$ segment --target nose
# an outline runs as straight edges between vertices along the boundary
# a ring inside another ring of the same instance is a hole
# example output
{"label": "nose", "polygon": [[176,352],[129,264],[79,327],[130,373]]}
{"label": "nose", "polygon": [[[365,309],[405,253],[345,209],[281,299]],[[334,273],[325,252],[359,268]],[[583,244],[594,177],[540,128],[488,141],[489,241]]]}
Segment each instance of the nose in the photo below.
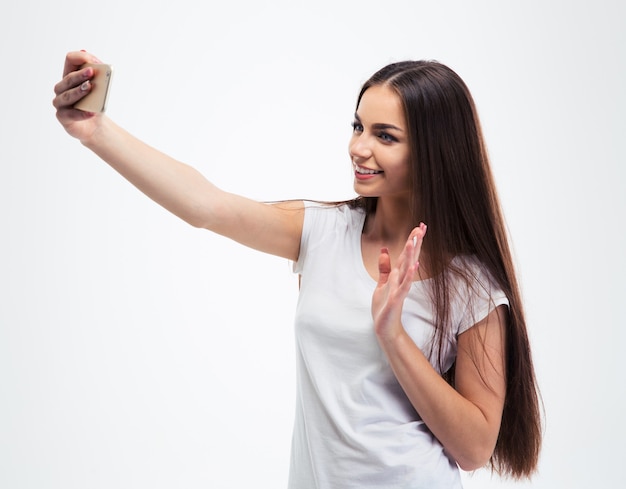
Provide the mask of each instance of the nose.
{"label": "nose", "polygon": [[350,141],[349,148],[350,157],[362,160],[368,159],[372,155],[372,151],[369,139],[365,134],[361,133],[354,133]]}

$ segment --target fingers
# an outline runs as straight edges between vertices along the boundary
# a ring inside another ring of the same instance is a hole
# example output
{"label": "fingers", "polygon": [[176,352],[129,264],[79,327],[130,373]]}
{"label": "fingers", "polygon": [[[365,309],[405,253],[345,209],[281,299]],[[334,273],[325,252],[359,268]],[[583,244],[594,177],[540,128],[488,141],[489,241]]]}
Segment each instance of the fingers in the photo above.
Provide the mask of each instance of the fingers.
{"label": "fingers", "polygon": [[414,228],[412,232],[410,233],[408,243],[409,241],[417,252],[418,256],[421,249],[422,243],[427,230],[427,226],[422,222],[418,227]]}
{"label": "fingers", "polygon": [[86,63],[102,63],[99,59],[93,55],[84,51],[76,51],[72,52],[69,52],[66,56],[63,74],[63,78],[70,73],[77,70]]}
{"label": "fingers", "polygon": [[420,225],[412,230],[407,240],[405,247],[406,251],[412,250],[416,256],[419,256],[424,237],[426,233],[427,228],[424,223],[420,223]]}
{"label": "fingers", "polygon": [[94,69],[90,67],[69,73],[66,77],[53,88],[56,96],[53,100],[53,105],[58,109],[73,106],[77,101],[81,99],[89,93],[92,87],[90,80],[94,75]]}
{"label": "fingers", "polygon": [[87,67],[83,69],[79,69],[72,71],[65,75],[61,81],[55,85],[54,92],[58,95],[77,86],[90,79],[94,76],[94,69],[91,67]]}
{"label": "fingers", "polygon": [[419,264],[419,258],[423,241],[427,228],[424,223],[420,223],[420,225],[412,230],[408,238],[403,251],[398,260],[398,269],[401,282],[412,282],[414,279],[414,275],[418,268]]}
{"label": "fingers", "polygon": [[377,334],[382,335],[388,330],[392,335],[394,329],[401,328],[401,315],[403,304],[415,279],[415,275],[419,265],[417,261],[419,256],[424,236],[426,232],[426,226],[422,223],[410,233],[405,246],[396,263],[392,266],[388,248],[382,248],[378,260],[379,280],[372,299],[372,310]]}
{"label": "fingers", "polygon": [[83,51],[69,52],[66,57],[62,80],[54,86],[54,91],[56,96],[53,100],[53,104],[55,108],[60,109],[73,106],[79,100],[89,93],[92,87],[90,81],[95,74],[93,68],[89,67],[81,68],[85,63],[101,63],[95,56]]}
{"label": "fingers", "polygon": [[424,237],[426,233],[427,227],[423,222],[410,233],[403,251],[398,258],[396,265],[392,269],[388,248],[382,248],[380,253],[378,262],[379,278],[378,285],[384,285],[388,283],[392,274],[394,275],[392,282],[401,289],[407,288],[414,279],[414,275],[418,268],[419,264],[419,257]]}
{"label": "fingers", "polygon": [[391,262],[388,249],[386,248],[382,248],[380,253],[378,262],[379,276],[379,280],[378,282],[379,286],[387,283],[389,279],[389,275],[391,272]]}

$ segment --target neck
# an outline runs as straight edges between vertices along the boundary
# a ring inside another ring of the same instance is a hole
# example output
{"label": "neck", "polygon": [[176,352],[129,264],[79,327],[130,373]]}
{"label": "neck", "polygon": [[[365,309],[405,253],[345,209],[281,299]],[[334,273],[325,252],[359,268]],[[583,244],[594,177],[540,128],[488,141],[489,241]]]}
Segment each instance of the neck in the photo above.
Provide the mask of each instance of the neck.
{"label": "neck", "polygon": [[369,240],[376,241],[392,246],[397,243],[403,243],[406,239],[415,225],[412,221],[410,207],[409,199],[385,199],[379,198],[377,204],[375,213],[367,217],[363,233]]}

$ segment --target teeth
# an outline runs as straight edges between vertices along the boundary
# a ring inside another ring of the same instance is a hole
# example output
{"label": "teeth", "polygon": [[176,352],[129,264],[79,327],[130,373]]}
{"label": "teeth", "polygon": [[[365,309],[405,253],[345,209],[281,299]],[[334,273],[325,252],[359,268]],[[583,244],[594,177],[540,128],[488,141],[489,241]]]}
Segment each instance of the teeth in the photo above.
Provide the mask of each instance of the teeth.
{"label": "teeth", "polygon": [[366,174],[364,175],[383,173],[380,171],[372,170],[363,168],[358,166],[355,167],[357,173],[362,174]]}

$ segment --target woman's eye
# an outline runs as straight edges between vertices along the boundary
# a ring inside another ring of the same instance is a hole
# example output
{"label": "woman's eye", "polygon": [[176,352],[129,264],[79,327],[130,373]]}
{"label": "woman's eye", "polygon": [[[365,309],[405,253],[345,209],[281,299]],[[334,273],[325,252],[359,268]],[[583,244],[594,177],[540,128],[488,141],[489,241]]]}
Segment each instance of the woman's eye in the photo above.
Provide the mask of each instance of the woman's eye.
{"label": "woman's eye", "polygon": [[361,123],[355,121],[351,124],[354,132],[361,132],[363,131],[363,127]]}
{"label": "woman's eye", "polygon": [[389,134],[384,132],[380,132],[382,133],[379,133],[378,137],[385,142],[393,142],[397,141],[397,139]]}

